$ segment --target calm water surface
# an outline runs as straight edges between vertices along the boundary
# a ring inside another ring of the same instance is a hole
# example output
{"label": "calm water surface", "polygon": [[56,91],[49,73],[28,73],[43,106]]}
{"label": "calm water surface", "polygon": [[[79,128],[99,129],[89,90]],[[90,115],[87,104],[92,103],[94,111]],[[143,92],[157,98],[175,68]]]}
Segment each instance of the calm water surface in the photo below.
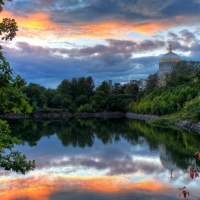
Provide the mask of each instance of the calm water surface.
{"label": "calm water surface", "polygon": [[1,169],[0,186],[0,199],[5,200],[32,200],[36,199],[45,200],[119,200],[151,200],[155,199],[162,200],[166,200],[185,199],[183,190],[179,190],[185,186],[185,191],[189,193],[188,199],[196,199],[200,198],[200,177],[191,178],[190,169],[197,172],[199,171],[200,161],[193,155],[200,147],[200,138],[199,134],[178,129],[160,128],[151,127],[145,122],[127,119],[119,120],[86,119],[59,121],[38,121],[23,119],[9,121],[12,131],[12,135],[18,137],[24,141],[23,145],[17,146],[15,148],[25,154],[29,160],[36,159],[37,168],[33,171],[29,172],[25,175],[5,171]]}

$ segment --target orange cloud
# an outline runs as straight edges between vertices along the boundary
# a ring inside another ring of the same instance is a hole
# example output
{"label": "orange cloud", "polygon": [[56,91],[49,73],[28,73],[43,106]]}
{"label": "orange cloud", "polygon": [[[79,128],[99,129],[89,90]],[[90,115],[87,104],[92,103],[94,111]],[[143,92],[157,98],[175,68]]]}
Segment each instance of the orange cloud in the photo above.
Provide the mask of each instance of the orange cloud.
{"label": "orange cloud", "polygon": [[175,26],[180,23],[184,21],[190,20],[192,19],[188,19],[188,16],[178,16],[174,18],[172,23],[171,19],[166,19],[163,21],[159,21],[142,23],[138,24],[138,22],[126,22],[122,21],[116,22],[104,22],[89,24],[72,24],[56,23],[51,20],[49,14],[40,12],[40,13],[31,14],[26,16],[16,16],[10,12],[5,10],[2,14],[7,17],[16,19],[20,30],[17,35],[24,38],[39,38],[42,40],[53,40],[71,38],[122,38],[126,34],[133,32],[138,32],[144,34],[153,34],[161,30],[165,30]]}
{"label": "orange cloud", "polygon": [[122,177],[91,177],[89,178],[79,177],[57,176],[42,175],[29,178],[9,178],[0,180],[1,188],[0,195],[0,199],[11,200],[17,198],[25,198],[36,199],[49,200],[51,195],[57,192],[62,191],[72,191],[76,190],[89,192],[112,193],[137,192],[137,190],[143,190],[146,192],[151,192],[162,193],[166,194],[169,187],[162,184],[152,179],[135,182],[135,183],[129,180]]}
{"label": "orange cloud", "polygon": [[38,13],[32,14],[25,16],[16,16],[12,14],[13,13],[7,11],[3,11],[3,15],[8,18],[14,18],[16,20],[19,27],[20,28],[24,28],[36,30],[44,30],[48,27],[52,27],[53,25],[53,24],[49,19],[49,15],[46,13]]}

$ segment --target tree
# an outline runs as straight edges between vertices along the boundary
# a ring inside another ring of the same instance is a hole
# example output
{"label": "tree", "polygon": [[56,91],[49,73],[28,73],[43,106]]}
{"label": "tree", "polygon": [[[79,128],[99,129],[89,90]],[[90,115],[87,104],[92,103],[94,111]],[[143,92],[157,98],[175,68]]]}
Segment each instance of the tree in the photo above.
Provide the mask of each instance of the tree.
{"label": "tree", "polygon": [[75,101],[76,106],[79,107],[81,105],[83,105],[87,103],[88,101],[88,99],[86,95],[81,95],[77,97]]}
{"label": "tree", "polygon": [[87,95],[87,91],[88,87],[87,86],[87,82],[85,77],[80,77],[77,82],[77,97],[81,95]]}
{"label": "tree", "polygon": [[146,91],[148,92],[153,91],[156,87],[158,80],[157,74],[150,74],[147,79],[146,84]]}
{"label": "tree", "polygon": [[[13,75],[12,69],[11,69],[9,64],[3,55],[2,50],[2,46],[0,46],[0,110],[3,112],[9,112],[11,111],[17,113],[27,113],[32,111],[32,107],[29,105],[27,96],[22,93],[22,89],[26,84],[25,80],[18,75],[14,78],[12,77]],[[22,142],[16,138],[11,137],[9,127],[6,121],[0,120],[0,167],[2,167],[6,170],[12,170],[17,172],[21,172],[23,175],[27,171],[32,170],[35,166],[35,161],[26,161],[26,156],[17,151],[12,150],[15,144],[19,144]],[[11,40],[16,36],[17,26],[15,20],[6,18],[0,23],[0,34],[3,35],[2,40]],[[3,0],[0,0],[0,11],[2,11],[2,6],[4,4]],[[9,154],[8,152],[6,149],[9,149]]]}
{"label": "tree", "polygon": [[139,90],[138,81],[134,80],[131,80],[133,81],[129,81],[131,82],[129,83],[125,86],[124,93],[127,94],[134,94],[138,92]]}
{"label": "tree", "polygon": [[[16,31],[18,31],[18,29],[17,24],[14,19],[4,18],[3,19],[3,20],[0,24],[0,35],[3,35],[2,40],[12,40],[16,35]],[[4,11],[3,10],[2,5],[4,5],[4,1],[2,0],[0,0],[0,12]],[[7,1],[11,1],[13,0],[9,0]]]}
{"label": "tree", "polygon": [[71,83],[71,93],[73,100],[75,100],[77,96],[77,79],[76,78],[72,78]]}
{"label": "tree", "polygon": [[100,86],[96,88],[98,89],[95,90],[100,90],[104,92],[106,95],[110,95],[111,90],[110,86],[108,82],[104,80]]}
{"label": "tree", "polygon": [[86,94],[88,97],[89,98],[93,95],[93,91],[94,87],[95,87],[93,78],[90,76],[89,75],[86,79],[87,85],[87,93]]}
{"label": "tree", "polygon": [[46,101],[48,107],[51,108],[53,108],[54,104],[53,106],[53,99],[56,95],[58,93],[57,90],[48,88],[45,92],[45,95],[47,99],[47,103]]}
{"label": "tree", "polygon": [[53,99],[52,101],[54,106],[54,107],[58,108],[56,107],[61,107],[62,103],[62,101],[63,99],[61,94],[56,94]]}
{"label": "tree", "polygon": [[194,78],[195,78],[195,74],[200,70],[200,62],[190,61],[181,61],[180,63],[179,61],[173,69],[172,72],[166,75],[166,84],[170,86],[177,86],[183,84],[185,84],[193,82]]}
{"label": "tree", "polygon": [[121,93],[121,87],[120,83],[114,83],[113,90],[112,89],[112,94],[117,95]]}
{"label": "tree", "polygon": [[103,91],[99,90],[97,90],[95,94],[96,95],[93,95],[90,99],[91,104],[93,104],[94,108],[95,106],[96,111],[101,111],[105,109],[106,109],[106,104],[107,96]]}
{"label": "tree", "polygon": [[23,92],[26,93],[26,94],[30,100],[30,104],[33,105],[35,102],[37,106],[42,108],[47,102],[47,98],[45,94],[46,90],[46,88],[42,86],[38,85],[40,84],[31,83],[30,84],[22,89]]}
{"label": "tree", "polygon": [[70,80],[65,79],[61,82],[62,83],[58,85],[57,89],[59,92],[59,93],[64,95],[65,94],[71,94],[71,84]]}

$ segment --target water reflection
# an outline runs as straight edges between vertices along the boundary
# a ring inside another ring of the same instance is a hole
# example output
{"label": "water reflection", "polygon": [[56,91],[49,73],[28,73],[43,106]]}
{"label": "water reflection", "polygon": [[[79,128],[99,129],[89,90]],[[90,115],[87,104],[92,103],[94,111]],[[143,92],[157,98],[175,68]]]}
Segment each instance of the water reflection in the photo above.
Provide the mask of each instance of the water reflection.
{"label": "water reflection", "polygon": [[15,147],[20,151],[26,154],[29,159],[35,159],[37,164],[37,168],[25,176],[0,171],[1,175],[0,184],[1,185],[0,198],[9,200],[40,199],[54,200],[59,199],[128,199],[177,199],[184,198],[184,195],[179,197],[180,192],[179,188],[183,190],[183,186],[187,186],[187,190],[195,197],[190,196],[189,199],[195,198],[198,194],[198,186],[200,182],[198,177],[192,179],[190,176],[191,168],[195,173],[199,171],[199,162],[194,155],[198,148],[200,138],[198,134],[177,129],[158,128],[152,127],[141,121],[136,121],[128,119],[122,120],[115,120],[85,119],[61,121],[37,121],[25,119],[21,120],[10,120],[12,135],[24,140],[24,145]]}

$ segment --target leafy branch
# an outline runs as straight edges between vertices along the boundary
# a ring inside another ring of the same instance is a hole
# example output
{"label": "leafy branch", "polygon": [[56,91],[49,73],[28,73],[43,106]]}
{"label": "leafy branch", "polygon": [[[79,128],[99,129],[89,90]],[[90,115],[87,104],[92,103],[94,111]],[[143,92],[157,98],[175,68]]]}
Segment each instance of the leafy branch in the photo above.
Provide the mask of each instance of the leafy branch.
{"label": "leafy branch", "polygon": [[[10,66],[9,62],[7,62],[2,52],[2,46],[0,46],[0,111],[3,112],[27,113],[32,111],[32,107],[29,104],[27,96],[22,93],[22,89],[26,84],[25,80],[20,77],[19,75],[15,78],[13,78],[13,72]],[[0,167],[2,167],[6,170],[11,170],[16,172],[20,172],[24,175],[26,171],[33,170],[35,167],[35,161],[27,161],[25,155],[21,155],[20,151],[13,151],[14,145],[18,145],[23,142],[12,136],[11,138],[9,126],[6,121],[0,120]],[[4,18],[0,25],[0,35],[3,35],[2,40],[11,40],[15,37],[18,30],[17,24],[14,19]],[[3,10],[1,5],[4,5],[4,1],[0,0],[0,12]]]}

